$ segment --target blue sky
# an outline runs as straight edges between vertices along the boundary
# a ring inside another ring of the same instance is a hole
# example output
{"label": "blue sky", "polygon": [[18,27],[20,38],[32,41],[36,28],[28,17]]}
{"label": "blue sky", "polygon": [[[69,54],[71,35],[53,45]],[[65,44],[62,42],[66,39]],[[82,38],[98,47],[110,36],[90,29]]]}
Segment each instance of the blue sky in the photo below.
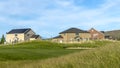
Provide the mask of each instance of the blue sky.
{"label": "blue sky", "polygon": [[31,28],[38,34],[39,34],[44,37],[49,37],[58,35],[58,33],[71,27],[76,27],[81,29],[88,30],[92,27],[102,31],[103,30],[107,31],[108,30],[113,30],[120,29],[120,0],[0,0],[0,35],[4,34],[10,30],[12,29],[19,28]]}

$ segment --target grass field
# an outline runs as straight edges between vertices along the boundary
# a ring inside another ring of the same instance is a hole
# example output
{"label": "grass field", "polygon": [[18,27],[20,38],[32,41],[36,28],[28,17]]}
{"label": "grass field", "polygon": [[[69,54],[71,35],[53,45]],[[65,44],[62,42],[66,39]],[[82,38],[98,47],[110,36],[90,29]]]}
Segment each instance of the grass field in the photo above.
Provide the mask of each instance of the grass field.
{"label": "grass field", "polygon": [[68,50],[63,48],[62,45],[62,44],[48,42],[42,41],[32,41],[34,42],[29,42],[17,44],[4,46],[0,46],[0,61],[11,61],[26,60],[40,60],[49,58],[53,57],[57,57],[71,53],[79,51],[82,51],[80,50]]}
{"label": "grass field", "polygon": [[[0,68],[120,68],[120,42],[116,42],[102,41],[95,41],[92,43],[74,44],[61,44],[49,42],[43,41],[32,41],[34,42],[29,42],[12,45],[4,46],[0,46]],[[67,47],[93,47],[96,49],[88,50],[70,50],[64,49]]]}

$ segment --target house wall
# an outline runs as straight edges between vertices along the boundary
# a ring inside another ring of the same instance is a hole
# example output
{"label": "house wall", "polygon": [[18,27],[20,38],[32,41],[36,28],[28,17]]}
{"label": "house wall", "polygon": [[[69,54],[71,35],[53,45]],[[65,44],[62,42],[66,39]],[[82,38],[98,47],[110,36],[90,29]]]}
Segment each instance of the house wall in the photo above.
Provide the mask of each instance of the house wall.
{"label": "house wall", "polygon": [[23,33],[21,34],[17,34],[17,36],[14,35],[16,34],[7,34],[6,37],[6,43],[13,43],[14,42],[16,37],[18,38],[18,41],[25,41],[24,38],[24,34]]}
{"label": "house wall", "polygon": [[37,38],[30,38],[30,41],[37,40],[41,40],[41,38],[39,37]]}
{"label": "house wall", "polygon": [[90,39],[91,38],[91,34],[89,33],[80,33],[79,36],[84,39]]}
{"label": "house wall", "polygon": [[24,37],[25,41],[29,41],[32,35],[35,35],[35,33],[31,30],[25,34]]}
{"label": "house wall", "polygon": [[99,39],[104,39],[104,34],[94,29],[92,29],[89,31],[91,35],[91,39],[96,40],[96,39],[101,40]]}
{"label": "house wall", "polygon": [[30,38],[30,41],[37,40],[34,38]]}
{"label": "house wall", "polygon": [[63,42],[70,42],[74,41],[75,33],[65,33],[63,34],[60,35],[63,37]]}
{"label": "house wall", "polygon": [[[75,37],[77,36],[76,33],[64,33],[66,34],[61,34],[61,35],[63,38],[63,42],[72,42],[76,41]],[[81,38],[83,39],[81,40],[89,40],[91,37],[90,33],[79,33],[78,37],[79,36]]]}
{"label": "house wall", "polygon": [[63,39],[61,38],[56,38],[51,40],[53,41],[51,42],[54,42],[63,43]]}

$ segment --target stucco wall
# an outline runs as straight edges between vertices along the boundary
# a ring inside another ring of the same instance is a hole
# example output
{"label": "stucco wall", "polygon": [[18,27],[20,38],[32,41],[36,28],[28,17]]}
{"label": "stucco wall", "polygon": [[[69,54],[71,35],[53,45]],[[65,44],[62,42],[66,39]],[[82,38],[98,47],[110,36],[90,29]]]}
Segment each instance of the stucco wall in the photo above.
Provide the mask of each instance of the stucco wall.
{"label": "stucco wall", "polygon": [[55,38],[57,39],[52,39],[52,43],[53,42],[63,43],[63,39],[61,38]]}
{"label": "stucco wall", "polygon": [[16,37],[18,38],[18,41],[25,41],[24,38],[24,34],[17,34],[17,36],[14,35],[16,34],[7,34],[6,37],[6,41],[7,43],[11,43],[14,42]]}
{"label": "stucco wall", "polygon": [[[76,33],[64,33],[66,34],[61,34],[61,35],[63,38],[63,42],[72,42],[76,41],[75,38],[77,36]],[[80,39],[81,37],[83,41],[85,39],[88,40],[91,38],[91,34],[89,33],[79,33],[78,37],[79,35]]]}
{"label": "stucco wall", "polygon": [[91,34],[89,33],[81,33],[78,35],[82,38],[91,38]]}

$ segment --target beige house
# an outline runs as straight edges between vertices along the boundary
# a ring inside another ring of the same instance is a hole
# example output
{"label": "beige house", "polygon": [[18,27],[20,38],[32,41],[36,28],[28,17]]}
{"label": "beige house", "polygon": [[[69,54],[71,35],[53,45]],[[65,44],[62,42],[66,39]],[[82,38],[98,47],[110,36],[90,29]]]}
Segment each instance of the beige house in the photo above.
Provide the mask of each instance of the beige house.
{"label": "beige house", "polygon": [[14,43],[27,41],[34,40],[40,40],[41,39],[39,35],[36,35],[34,31],[32,29],[28,28],[29,29],[14,29],[10,31],[6,34],[6,43]]}
{"label": "beige house", "polygon": [[62,43],[71,43],[85,41],[89,41],[90,37],[91,39],[91,34],[87,31],[76,28],[71,28],[69,29],[68,29],[64,31],[59,33],[60,35],[56,37],[54,37],[52,41]]}

